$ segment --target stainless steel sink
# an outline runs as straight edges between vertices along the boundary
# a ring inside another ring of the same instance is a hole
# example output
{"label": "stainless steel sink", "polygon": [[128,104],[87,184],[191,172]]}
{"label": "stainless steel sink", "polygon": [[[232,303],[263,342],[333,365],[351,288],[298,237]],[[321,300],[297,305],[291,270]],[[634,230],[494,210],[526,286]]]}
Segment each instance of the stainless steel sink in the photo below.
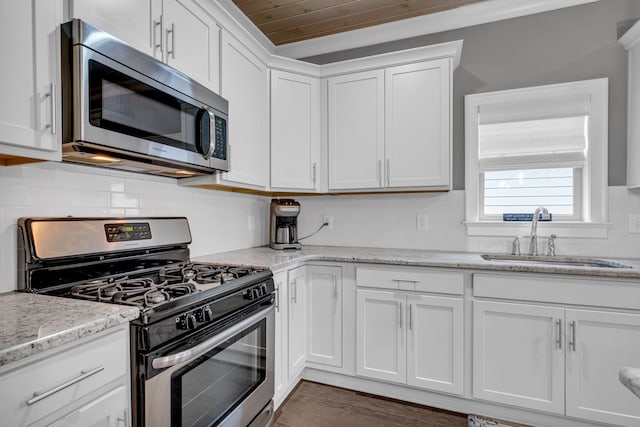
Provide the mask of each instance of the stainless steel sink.
{"label": "stainless steel sink", "polygon": [[492,261],[516,263],[546,264],[551,265],[564,265],[603,268],[632,268],[632,267],[618,262],[602,259],[594,258],[563,256],[542,256],[520,255],[496,254],[485,254],[480,256],[487,261]]}

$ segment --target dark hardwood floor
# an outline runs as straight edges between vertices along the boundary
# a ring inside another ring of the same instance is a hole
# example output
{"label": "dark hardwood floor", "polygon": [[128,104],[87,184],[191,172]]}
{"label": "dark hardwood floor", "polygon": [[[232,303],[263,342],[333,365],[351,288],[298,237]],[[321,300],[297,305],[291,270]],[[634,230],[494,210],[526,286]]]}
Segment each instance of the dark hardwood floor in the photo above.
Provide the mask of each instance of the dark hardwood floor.
{"label": "dark hardwood floor", "polygon": [[466,415],[388,399],[306,381],[302,381],[276,413],[274,427],[415,427],[419,426],[438,427],[467,427]]}

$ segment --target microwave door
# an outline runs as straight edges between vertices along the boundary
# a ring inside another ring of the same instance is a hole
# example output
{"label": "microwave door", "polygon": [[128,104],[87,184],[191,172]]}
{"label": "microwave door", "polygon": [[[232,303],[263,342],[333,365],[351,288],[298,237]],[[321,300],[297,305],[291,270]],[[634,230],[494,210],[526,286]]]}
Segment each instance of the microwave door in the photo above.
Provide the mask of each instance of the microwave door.
{"label": "microwave door", "polygon": [[202,122],[203,110],[195,100],[152,79],[81,45],[75,45],[74,50],[74,65],[80,68],[74,75],[74,102],[81,113],[75,117],[73,140],[98,142],[109,147],[138,154],[207,167],[213,167],[207,155],[211,153],[213,143],[210,136],[202,137]]}

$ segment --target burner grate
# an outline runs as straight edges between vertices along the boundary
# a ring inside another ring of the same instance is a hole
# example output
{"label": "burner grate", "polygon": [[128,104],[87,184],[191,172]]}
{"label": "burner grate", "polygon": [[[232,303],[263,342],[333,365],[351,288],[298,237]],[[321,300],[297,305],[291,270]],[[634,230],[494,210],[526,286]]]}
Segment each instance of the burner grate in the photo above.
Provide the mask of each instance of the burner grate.
{"label": "burner grate", "polygon": [[70,295],[77,298],[102,302],[131,305],[144,309],[156,306],[164,303],[202,290],[198,285],[204,285],[219,286],[241,277],[255,273],[257,270],[246,267],[219,266],[204,264],[177,263],[165,266],[159,269],[153,276],[133,277],[128,275],[115,279],[94,280],[74,287],[70,290]]}

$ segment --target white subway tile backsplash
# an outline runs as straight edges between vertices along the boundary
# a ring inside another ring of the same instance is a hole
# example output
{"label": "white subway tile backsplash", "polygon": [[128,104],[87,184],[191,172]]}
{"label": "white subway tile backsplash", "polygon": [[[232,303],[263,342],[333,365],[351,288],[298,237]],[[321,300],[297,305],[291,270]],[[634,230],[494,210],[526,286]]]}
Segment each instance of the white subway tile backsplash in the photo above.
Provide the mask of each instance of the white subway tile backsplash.
{"label": "white subway tile backsplash", "polygon": [[[189,220],[194,242],[190,247],[192,256],[267,244],[268,199],[264,197],[205,190],[179,186],[175,179],[149,176],[65,163],[39,163],[27,165],[0,168],[0,273],[0,293],[16,289],[17,218],[22,217],[51,216],[105,217],[114,216],[186,216]],[[255,217],[255,230],[249,231],[247,225],[247,217],[250,213]]]}
{"label": "white subway tile backsplash", "polygon": [[[330,245],[413,248],[418,249],[487,252],[510,252],[512,238],[468,237],[464,223],[464,191],[456,190],[445,193],[435,193],[396,195],[385,195],[308,197],[300,198],[302,209],[299,223],[301,235],[312,233],[322,222],[322,212],[331,212],[334,216],[334,229],[324,229],[305,243],[320,245]],[[640,212],[640,191],[630,191],[625,187],[609,187],[609,237],[605,239],[579,239],[559,238],[557,242],[557,253],[565,254],[597,256],[640,257],[640,234],[628,234],[628,214],[634,212]],[[429,215],[429,231],[416,231],[415,217],[419,212]],[[528,250],[528,239],[523,239],[521,246],[523,251]],[[545,236],[544,227],[539,228],[539,236]]]}
{"label": "white subway tile backsplash", "polygon": [[139,198],[137,194],[121,193],[116,192],[112,192],[110,196],[111,197],[110,204],[111,208],[139,208]]}

